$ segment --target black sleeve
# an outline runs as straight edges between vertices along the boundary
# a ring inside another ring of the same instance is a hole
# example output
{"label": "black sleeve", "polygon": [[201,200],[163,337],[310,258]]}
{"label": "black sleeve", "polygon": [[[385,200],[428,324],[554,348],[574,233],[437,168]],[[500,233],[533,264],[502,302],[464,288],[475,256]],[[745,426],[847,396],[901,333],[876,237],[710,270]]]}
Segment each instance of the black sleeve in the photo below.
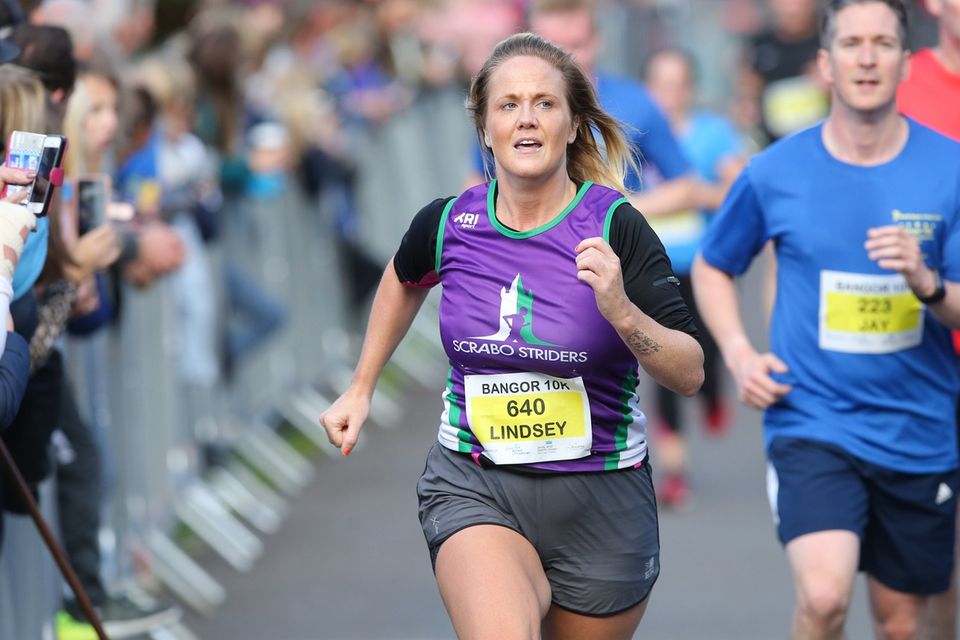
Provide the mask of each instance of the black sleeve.
{"label": "black sleeve", "polygon": [[12,422],[18,411],[25,392],[29,375],[29,366],[30,360],[29,351],[26,341],[20,335],[13,332],[7,332],[5,348],[0,361],[0,432]]}
{"label": "black sleeve", "polygon": [[453,198],[439,198],[424,207],[416,214],[402,240],[393,260],[395,270],[401,282],[408,285],[431,286],[437,283],[435,271],[435,257],[439,226],[445,205]]}
{"label": "black sleeve", "polygon": [[631,205],[624,203],[617,208],[613,215],[609,239],[610,245],[620,259],[625,291],[628,297],[638,308],[665,327],[681,331],[699,339],[698,330],[685,300],[680,292],[679,281],[674,274],[669,259],[661,242],[644,217]]}

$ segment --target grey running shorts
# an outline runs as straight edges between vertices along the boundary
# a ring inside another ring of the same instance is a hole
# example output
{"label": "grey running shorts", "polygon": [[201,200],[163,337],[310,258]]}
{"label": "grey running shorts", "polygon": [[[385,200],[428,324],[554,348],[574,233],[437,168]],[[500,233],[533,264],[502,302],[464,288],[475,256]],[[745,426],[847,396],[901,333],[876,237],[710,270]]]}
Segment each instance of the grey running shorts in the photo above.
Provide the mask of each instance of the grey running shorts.
{"label": "grey running shorts", "polygon": [[614,615],[632,607],[647,598],[659,574],[659,538],[655,496],[648,463],[633,469],[591,473],[526,473],[500,468],[479,466],[471,457],[435,444],[428,454],[425,470],[417,485],[419,516],[434,566],[440,547],[447,538],[468,527],[483,524],[501,525],[522,534],[537,551],[552,590],[552,600],[557,605],[578,614],[594,616]]}

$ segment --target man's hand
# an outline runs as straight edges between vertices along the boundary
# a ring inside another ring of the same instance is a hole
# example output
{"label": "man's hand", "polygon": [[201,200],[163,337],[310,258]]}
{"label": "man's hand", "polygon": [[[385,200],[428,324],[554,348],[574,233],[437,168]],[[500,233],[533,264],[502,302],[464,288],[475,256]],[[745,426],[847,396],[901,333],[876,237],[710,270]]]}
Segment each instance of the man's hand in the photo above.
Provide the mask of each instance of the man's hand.
{"label": "man's hand", "polygon": [[915,237],[897,224],[868,229],[864,245],[870,259],[875,261],[879,267],[895,271],[902,274],[910,287],[918,297],[927,297],[933,294],[937,285],[935,273],[924,264],[919,244]]}
{"label": "man's hand", "polygon": [[181,237],[168,225],[160,222],[150,222],[136,231],[137,259],[124,264],[124,277],[136,286],[141,288],[149,286],[156,278],[176,270],[183,264],[186,253]]}
{"label": "man's hand", "polygon": [[138,255],[138,261],[142,261],[153,272],[159,275],[168,273],[177,269],[181,266],[185,258],[185,249],[180,237],[174,230],[164,223],[150,223],[140,229],[137,235]]}
{"label": "man's hand", "polygon": [[792,390],[792,386],[779,383],[769,374],[774,373],[784,374],[788,372],[788,367],[782,360],[772,353],[759,353],[750,348],[744,348],[730,361],[730,368],[736,382],[740,401],[753,408],[763,410],[780,400]]}

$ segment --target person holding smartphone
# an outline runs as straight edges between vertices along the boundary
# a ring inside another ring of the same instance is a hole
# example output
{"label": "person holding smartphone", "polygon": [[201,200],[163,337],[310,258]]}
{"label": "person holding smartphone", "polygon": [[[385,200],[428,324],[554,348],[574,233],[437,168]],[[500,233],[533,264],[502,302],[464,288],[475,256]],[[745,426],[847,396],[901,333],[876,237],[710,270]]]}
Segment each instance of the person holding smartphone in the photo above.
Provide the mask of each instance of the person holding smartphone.
{"label": "person holding smartphone", "polygon": [[[0,136],[0,144],[7,145],[13,131],[46,132],[48,100],[41,80],[29,70],[13,65],[0,66]],[[16,301],[28,296],[41,273],[47,256],[49,233],[49,219],[45,217],[37,221],[36,228],[28,237],[14,275],[12,300]],[[36,178],[33,173],[6,167],[4,171],[5,182],[12,184],[30,184]]]}
{"label": "person holding smartphone", "polygon": [[[26,339],[17,332],[9,309],[13,293],[13,276],[25,243],[25,239],[36,226],[36,218],[17,202],[0,201],[0,315],[6,318],[6,331],[0,332],[0,425],[1,433],[12,423],[22,403],[29,379],[29,348]],[[23,180],[20,176],[11,175],[4,167],[0,167],[0,180]],[[3,540],[2,512],[0,513],[0,548]],[[0,495],[2,495],[2,478],[0,478]]]}
{"label": "person holding smartphone", "polygon": [[[37,227],[37,217],[21,204],[27,196],[27,192],[19,192],[0,202],[0,242],[2,249],[0,256],[0,317],[7,317],[7,331],[12,331],[15,327],[9,310],[13,297],[13,280],[15,271],[29,235]],[[29,184],[32,179],[32,175],[12,170],[5,166],[0,166],[0,186],[7,184]],[[7,334],[0,332],[0,352],[5,348]],[[0,430],[5,424],[2,419],[3,411],[0,407]]]}
{"label": "person holding smartphone", "polygon": [[[14,323],[9,311],[13,296],[13,280],[15,271],[29,235],[37,227],[37,217],[21,204],[28,195],[22,191],[0,202],[0,243],[2,250],[0,257],[0,317],[7,317],[7,331],[14,331]],[[11,170],[5,166],[0,166],[0,187],[6,184],[29,184],[33,175]],[[0,332],[0,351],[5,349],[7,334]],[[10,421],[3,420],[4,411],[0,406],[0,430]]]}
{"label": "person holding smartphone", "polygon": [[[53,225],[63,236],[69,252],[56,266],[59,272],[47,287],[47,298],[60,313],[50,315],[51,321],[39,327],[31,347],[32,353],[47,353],[58,358],[54,343],[70,319],[70,333],[86,336],[101,330],[114,314],[113,303],[105,293],[110,290],[107,274],[101,272],[121,257],[120,229],[107,219],[111,203],[109,168],[119,126],[118,103],[121,86],[110,59],[98,53],[81,66],[74,91],[67,105],[64,129],[72,145],[64,170],[75,188],[76,213],[84,216],[73,224]],[[103,578],[98,537],[105,490],[105,470],[114,454],[96,434],[102,426],[93,418],[80,415],[78,401],[92,404],[103,401],[91,394],[85,397],[65,378],[58,426],[75,454],[71,461],[57,461],[57,506],[64,548],[84,589],[98,611],[107,634],[115,638],[142,634],[179,618],[179,609],[164,606],[144,607],[127,597],[122,589],[111,591]],[[66,598],[57,620],[58,636],[89,632],[76,600]],[[98,350],[104,346],[102,341],[88,340],[74,344],[73,356],[100,362]],[[102,385],[103,368],[95,365],[86,369],[85,385],[88,391]]]}

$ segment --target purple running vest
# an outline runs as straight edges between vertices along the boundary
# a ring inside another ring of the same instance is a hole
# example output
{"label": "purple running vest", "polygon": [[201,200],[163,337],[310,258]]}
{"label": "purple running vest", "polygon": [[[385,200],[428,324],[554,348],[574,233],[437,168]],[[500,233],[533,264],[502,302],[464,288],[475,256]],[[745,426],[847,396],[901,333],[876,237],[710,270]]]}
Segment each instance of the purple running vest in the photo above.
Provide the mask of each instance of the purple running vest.
{"label": "purple running vest", "polygon": [[[578,458],[529,463],[531,467],[560,472],[615,470],[639,465],[647,454],[646,418],[637,405],[638,362],[617,333],[597,309],[593,288],[577,279],[575,247],[585,238],[599,236],[607,240],[613,211],[626,200],[617,191],[587,182],[582,185],[572,203],[552,221],[526,233],[510,230],[497,221],[494,211],[495,181],[469,189],[447,205],[440,220],[435,267],[443,286],[440,307],[440,335],[451,366],[443,395],[444,407],[438,438],[446,448],[479,456],[485,449],[469,423],[465,391],[465,376],[530,372],[560,379],[582,378],[592,429],[592,443]],[[540,428],[540,435],[558,434],[552,423],[536,423],[544,403],[534,395],[520,395],[508,408],[512,417]],[[480,427],[495,436],[493,425]],[[530,389],[517,387],[519,393]]]}

